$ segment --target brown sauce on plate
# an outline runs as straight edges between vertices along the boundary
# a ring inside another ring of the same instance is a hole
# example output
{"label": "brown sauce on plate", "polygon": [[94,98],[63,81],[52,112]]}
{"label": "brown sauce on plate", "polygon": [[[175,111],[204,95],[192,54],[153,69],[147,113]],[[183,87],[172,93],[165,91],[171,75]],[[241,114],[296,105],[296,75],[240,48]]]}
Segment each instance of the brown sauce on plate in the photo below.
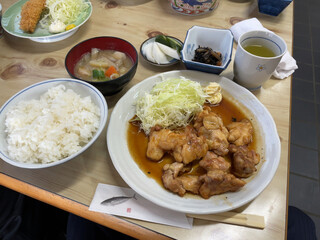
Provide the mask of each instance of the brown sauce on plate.
{"label": "brown sauce on plate", "polygon": [[[152,161],[148,159],[146,155],[148,140],[148,138],[143,131],[140,130],[138,125],[134,123],[130,123],[127,132],[127,137],[128,147],[131,155],[134,160],[142,171],[148,176],[152,178],[156,181],[162,186],[163,186],[161,178],[162,174],[162,169],[165,164],[174,162],[174,158],[170,154],[166,154],[163,159],[158,162]],[[228,99],[224,98],[218,106],[211,106],[215,112],[221,117],[225,126],[229,124],[234,121],[239,121],[245,118],[249,119],[238,106],[234,104]],[[197,175],[201,175],[207,173],[203,168],[199,167],[199,161],[192,161],[192,168],[188,174]],[[253,138],[254,141],[248,147],[252,149],[256,149],[256,143],[254,135]],[[225,156],[226,160],[231,161],[230,155]]]}

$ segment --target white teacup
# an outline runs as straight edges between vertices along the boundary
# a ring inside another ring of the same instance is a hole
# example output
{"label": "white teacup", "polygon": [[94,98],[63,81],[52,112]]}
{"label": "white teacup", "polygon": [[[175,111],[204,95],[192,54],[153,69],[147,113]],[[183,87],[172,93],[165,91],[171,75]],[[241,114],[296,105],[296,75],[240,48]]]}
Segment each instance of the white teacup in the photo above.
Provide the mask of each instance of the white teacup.
{"label": "white teacup", "polygon": [[[279,63],[282,57],[287,50],[286,42],[280,37],[269,31],[257,30],[244,33],[239,39],[234,62],[234,80],[241,85],[251,90],[255,90],[260,88],[264,82],[265,82],[269,79]],[[264,46],[271,50],[275,55],[274,57],[263,57],[252,54],[243,48],[249,45],[259,45]]]}

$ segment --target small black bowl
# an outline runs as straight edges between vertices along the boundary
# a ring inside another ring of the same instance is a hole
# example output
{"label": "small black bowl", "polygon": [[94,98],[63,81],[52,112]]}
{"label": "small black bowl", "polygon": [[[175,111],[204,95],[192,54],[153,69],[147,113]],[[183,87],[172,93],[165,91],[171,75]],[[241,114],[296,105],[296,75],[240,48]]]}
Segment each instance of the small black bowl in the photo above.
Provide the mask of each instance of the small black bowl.
{"label": "small black bowl", "polygon": [[[66,56],[65,61],[65,66],[67,71],[72,78],[78,79],[86,82],[91,84],[97,88],[103,95],[108,96],[116,94],[120,91],[131,81],[135,74],[137,69],[138,61],[138,54],[135,48],[132,44],[125,40],[115,37],[105,36],[88,39],[81,42],[76,45],[70,50]],[[83,55],[90,52],[92,48],[97,48],[101,50],[113,50],[120,51],[126,54],[132,59],[133,65],[129,71],[125,74],[116,79],[103,81],[90,81],[79,78],[75,76],[74,71],[76,63],[80,60]]]}

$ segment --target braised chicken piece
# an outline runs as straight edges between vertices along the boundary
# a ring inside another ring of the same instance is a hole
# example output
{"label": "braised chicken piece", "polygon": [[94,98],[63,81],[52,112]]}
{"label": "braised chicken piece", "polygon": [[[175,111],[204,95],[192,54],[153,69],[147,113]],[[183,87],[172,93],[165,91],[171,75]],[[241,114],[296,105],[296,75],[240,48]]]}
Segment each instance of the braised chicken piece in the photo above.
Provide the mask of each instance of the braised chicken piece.
{"label": "braised chicken piece", "polygon": [[191,175],[185,175],[179,176],[179,173],[183,173],[183,172],[185,168],[182,163],[175,162],[175,163],[170,164],[166,164],[163,168],[162,182],[163,182],[165,188],[169,190],[182,196],[187,192],[185,191],[193,192],[191,193],[197,194],[199,193],[199,189],[202,183],[202,182],[199,181],[199,176]]}
{"label": "braised chicken piece", "polygon": [[208,143],[209,150],[213,150],[216,154],[223,156],[227,154],[228,154],[228,146],[229,144],[227,140],[226,134],[222,131],[218,129],[219,130],[208,130],[204,127],[200,127],[200,128],[198,131],[199,136],[204,136],[206,139],[207,145]]}
{"label": "braised chicken piece", "polygon": [[151,159],[151,160],[158,161],[162,158],[166,151],[169,151],[175,148],[176,148],[177,144],[181,142],[185,142],[185,139],[183,135],[180,135],[168,129],[162,129],[158,130],[152,130],[150,134],[147,149],[147,157]]}
{"label": "braised chicken piece", "polygon": [[191,192],[195,194],[199,194],[199,189],[202,183],[199,179],[199,176],[193,175],[183,175],[177,178],[182,182],[183,188],[187,191]]}
{"label": "braised chicken piece", "polygon": [[185,188],[183,186],[182,182],[178,177],[179,172],[180,172],[183,167],[183,163],[173,162],[175,163],[170,164],[166,164],[163,168],[162,182],[163,182],[165,188],[171,191],[172,192],[176,193],[181,196],[183,196],[186,192]]}
{"label": "braised chicken piece", "polygon": [[199,162],[199,166],[200,166],[206,170],[209,171],[216,170],[220,170],[228,172],[230,168],[231,164],[222,157],[217,155],[214,153],[210,151],[208,151],[205,157]]}
{"label": "braised chicken piece", "polygon": [[229,148],[228,148],[230,153],[234,153],[238,150],[238,146],[237,146],[234,144],[229,144]]}
{"label": "braised chicken piece", "polygon": [[168,129],[162,129],[158,131],[152,131],[150,135],[147,150],[147,157],[155,161],[159,161],[163,156],[165,152],[170,152],[173,156],[177,162],[183,162],[185,165],[193,161],[193,160],[202,158],[208,150],[208,146],[204,137],[198,137],[195,130],[191,126],[187,126],[183,132],[174,132]]}
{"label": "braised chicken piece", "polygon": [[192,169],[192,163],[189,164],[185,165],[184,165],[182,169],[181,168],[180,173],[187,173],[191,171]]}
{"label": "braised chicken piece", "polygon": [[206,199],[214,195],[220,194],[226,192],[239,190],[238,189],[245,185],[245,182],[237,178],[233,175],[229,173],[229,171],[231,164],[222,157],[217,155],[209,150],[206,155],[199,163],[200,166],[206,170],[207,170],[207,174],[200,176],[199,180],[202,184],[199,190],[201,196]]}
{"label": "braised chicken piece", "polygon": [[194,127],[198,130],[200,127],[205,126],[206,129],[210,130],[221,129],[223,126],[223,122],[221,118],[215,113],[212,110],[209,106],[204,106],[202,111],[195,116],[194,125]]}
{"label": "braised chicken piece", "polygon": [[200,159],[205,156],[208,150],[208,146],[205,138],[201,136],[199,138],[196,134],[196,132],[191,126],[187,126],[185,131],[186,137],[186,142],[180,147],[175,148],[173,152],[173,155],[176,161],[181,162],[185,164],[187,164],[193,161],[193,160]]}
{"label": "braised chicken piece", "polygon": [[222,120],[216,113],[212,112],[210,107],[205,106],[202,112],[201,112],[196,116],[194,126],[197,130],[199,136],[203,136],[206,138],[209,149],[212,150],[219,155],[224,155],[228,154],[228,145],[229,147],[228,136],[229,134],[227,128],[223,124]]}
{"label": "braised chicken piece", "polygon": [[238,146],[246,145],[252,142],[253,129],[252,125],[248,119],[243,119],[242,121],[238,122],[233,122],[227,126],[227,128],[229,131],[228,141]]}
{"label": "braised chicken piece", "polygon": [[231,151],[235,153],[233,153],[232,168],[232,172],[235,176],[240,177],[246,178],[252,175],[256,170],[255,164],[256,166],[260,161],[260,155],[253,150],[249,150],[247,146],[243,146],[235,147],[237,146],[231,144],[230,147]]}
{"label": "braised chicken piece", "polygon": [[199,180],[203,182],[199,190],[200,195],[205,199],[208,199],[209,197],[231,191],[232,192],[236,191],[245,185],[244,181],[235,177],[234,175],[221,170],[214,170],[212,171],[208,171],[206,175],[200,176]]}

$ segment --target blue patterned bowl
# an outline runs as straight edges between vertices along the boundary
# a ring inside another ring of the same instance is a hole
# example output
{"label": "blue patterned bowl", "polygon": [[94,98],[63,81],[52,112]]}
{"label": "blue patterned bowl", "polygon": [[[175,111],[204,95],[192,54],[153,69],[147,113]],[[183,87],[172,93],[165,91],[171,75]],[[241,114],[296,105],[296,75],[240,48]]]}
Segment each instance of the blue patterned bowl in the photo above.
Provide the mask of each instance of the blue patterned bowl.
{"label": "blue patterned bowl", "polygon": [[218,4],[219,4],[219,0],[170,0],[171,5],[173,9],[179,13],[186,15],[199,15],[211,12],[212,11],[217,8]]}

